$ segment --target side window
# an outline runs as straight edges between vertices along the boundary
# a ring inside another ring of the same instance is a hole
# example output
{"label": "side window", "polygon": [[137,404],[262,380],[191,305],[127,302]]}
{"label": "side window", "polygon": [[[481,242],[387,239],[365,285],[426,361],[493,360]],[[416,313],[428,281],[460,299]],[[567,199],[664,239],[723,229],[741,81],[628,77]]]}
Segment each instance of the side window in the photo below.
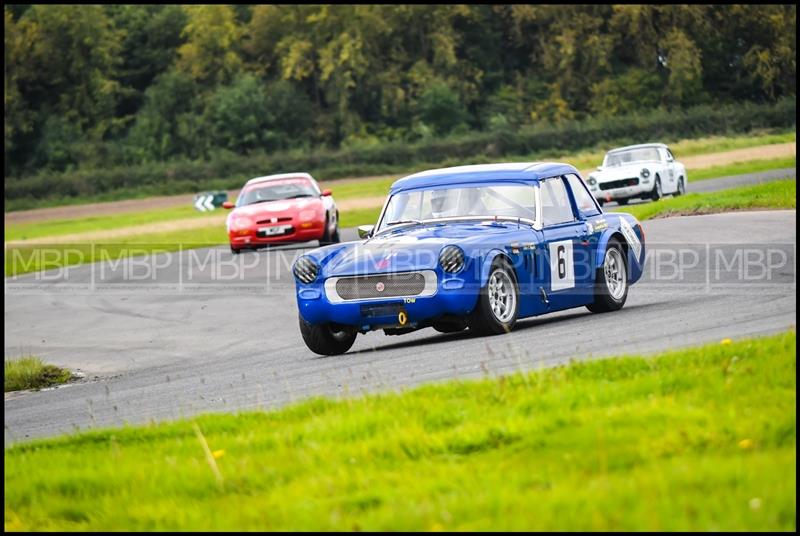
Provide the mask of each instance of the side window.
{"label": "side window", "polygon": [[546,226],[574,221],[574,216],[566,188],[562,179],[559,177],[545,180],[540,183],[542,208],[543,225]]}
{"label": "side window", "polygon": [[596,206],[593,197],[588,191],[584,182],[581,178],[574,174],[568,174],[566,176],[575,199],[578,209],[583,216],[590,216],[599,214],[599,211]]}
{"label": "side window", "polygon": [[670,150],[668,149],[666,149],[667,156],[667,160],[669,161],[673,161],[674,160],[674,156]]}

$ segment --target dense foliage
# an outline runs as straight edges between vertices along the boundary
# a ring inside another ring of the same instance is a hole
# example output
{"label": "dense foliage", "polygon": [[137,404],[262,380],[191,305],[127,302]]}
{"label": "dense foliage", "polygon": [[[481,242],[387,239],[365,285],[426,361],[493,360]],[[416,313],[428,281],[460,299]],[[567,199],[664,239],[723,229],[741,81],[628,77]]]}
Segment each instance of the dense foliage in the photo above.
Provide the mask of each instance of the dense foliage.
{"label": "dense foliage", "polygon": [[658,108],[665,110],[743,101],[770,102],[796,95],[796,6],[696,5],[489,6],[359,5],[315,6],[34,5],[5,7],[5,175],[19,177],[44,172],[189,159],[219,160],[219,154],[262,155],[293,149],[362,149],[388,144],[411,144],[474,131],[509,133],[591,117],[614,116]]}
{"label": "dense foliage", "polygon": [[111,200],[146,195],[166,195],[191,192],[211,188],[235,189],[252,176],[292,170],[305,170],[321,180],[410,172],[424,168],[483,163],[501,160],[540,159],[589,147],[608,149],[614,146],[655,140],[667,142],[706,135],[748,133],[758,129],[795,127],[796,100],[787,98],[772,104],[745,104],[724,106],[717,109],[704,105],[670,112],[658,111],[644,115],[564,121],[555,125],[542,124],[523,126],[517,132],[493,131],[411,143],[396,141],[369,146],[334,149],[298,149],[266,153],[257,150],[245,156],[228,151],[217,151],[211,159],[174,159],[164,162],[148,162],[133,166],[117,165],[57,172],[46,170],[25,177],[5,177],[5,210],[19,210],[49,205],[69,199]]}

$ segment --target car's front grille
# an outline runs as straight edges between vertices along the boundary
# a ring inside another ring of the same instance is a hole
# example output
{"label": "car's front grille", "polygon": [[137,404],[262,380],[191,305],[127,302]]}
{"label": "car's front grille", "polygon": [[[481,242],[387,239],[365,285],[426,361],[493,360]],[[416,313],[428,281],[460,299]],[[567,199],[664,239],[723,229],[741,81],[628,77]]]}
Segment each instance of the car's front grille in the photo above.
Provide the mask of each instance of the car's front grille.
{"label": "car's front grille", "polygon": [[283,216],[285,217],[269,218],[263,219],[257,221],[257,224],[266,224],[283,222],[287,222],[292,220],[292,218],[291,217]]}
{"label": "car's front grille", "polygon": [[406,273],[385,274],[342,278],[337,281],[335,286],[337,295],[343,300],[354,300],[386,297],[386,298],[402,296],[416,296],[422,293],[425,288],[426,281],[422,273],[412,272]]}
{"label": "car's front grille", "polygon": [[600,184],[600,190],[606,190],[624,187],[631,186],[635,186],[639,184],[639,178],[629,178],[625,179],[617,180],[603,183]]}

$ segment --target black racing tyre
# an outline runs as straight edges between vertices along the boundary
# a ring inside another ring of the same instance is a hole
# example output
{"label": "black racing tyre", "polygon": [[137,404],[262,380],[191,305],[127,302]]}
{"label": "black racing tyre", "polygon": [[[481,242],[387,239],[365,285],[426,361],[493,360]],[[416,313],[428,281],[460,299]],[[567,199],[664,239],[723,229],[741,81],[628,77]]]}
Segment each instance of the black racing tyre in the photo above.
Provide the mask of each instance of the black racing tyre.
{"label": "black racing tyre", "polygon": [[301,317],[299,317],[299,324],[302,337],[308,348],[315,353],[322,355],[338,355],[347,352],[353,345],[357,335],[357,330],[353,327],[329,323],[314,325],[308,323]]}
{"label": "black racing tyre", "polygon": [[661,183],[659,175],[655,175],[655,181],[654,186],[652,191],[650,197],[653,201],[657,201],[662,198],[663,194]]}
{"label": "black racing tyre", "polygon": [[685,182],[684,177],[681,176],[679,179],[677,191],[674,193],[674,197],[682,196],[685,192]]}
{"label": "black racing tyre", "polygon": [[598,313],[614,311],[621,309],[626,301],[628,292],[627,257],[624,249],[617,239],[611,239],[607,246],[602,266],[597,269],[594,288],[594,301],[586,307],[592,312]]}
{"label": "black racing tyre", "polygon": [[604,207],[603,206],[605,202],[603,199],[596,199],[597,202],[600,207]]}
{"label": "black racing tyre", "polygon": [[340,241],[338,222],[338,211],[337,214],[337,223],[333,233],[329,233],[329,218],[326,214],[325,227],[323,237],[319,241],[321,246],[328,245],[341,242]]}
{"label": "black racing tyre", "polygon": [[339,215],[337,210],[336,226],[333,233],[331,237],[331,243],[339,243],[340,241],[339,226]]}
{"label": "black racing tyre", "polygon": [[623,206],[627,205],[629,201],[629,199],[618,199],[617,201],[618,205]]}
{"label": "black racing tyre", "polygon": [[481,287],[477,304],[467,320],[470,331],[485,335],[493,335],[507,333],[513,329],[519,313],[519,287],[515,273],[512,267],[503,258],[495,258],[492,264],[486,286]]}
{"label": "black racing tyre", "polygon": [[241,250],[242,249],[235,248],[231,245],[230,247],[231,251],[232,254],[236,255],[240,254]]}

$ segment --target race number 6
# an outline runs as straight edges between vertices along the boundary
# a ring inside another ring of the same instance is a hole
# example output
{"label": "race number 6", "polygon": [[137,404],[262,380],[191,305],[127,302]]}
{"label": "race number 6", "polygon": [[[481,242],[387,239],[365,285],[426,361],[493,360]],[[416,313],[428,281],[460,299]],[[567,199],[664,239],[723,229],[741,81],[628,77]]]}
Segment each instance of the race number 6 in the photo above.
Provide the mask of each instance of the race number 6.
{"label": "race number 6", "polygon": [[564,257],[565,248],[562,244],[557,247],[558,272],[559,279],[564,279],[566,276],[566,265]]}
{"label": "race number 6", "polygon": [[549,243],[551,283],[551,291],[561,290],[575,287],[574,275],[573,252],[573,245],[571,240],[555,242]]}

